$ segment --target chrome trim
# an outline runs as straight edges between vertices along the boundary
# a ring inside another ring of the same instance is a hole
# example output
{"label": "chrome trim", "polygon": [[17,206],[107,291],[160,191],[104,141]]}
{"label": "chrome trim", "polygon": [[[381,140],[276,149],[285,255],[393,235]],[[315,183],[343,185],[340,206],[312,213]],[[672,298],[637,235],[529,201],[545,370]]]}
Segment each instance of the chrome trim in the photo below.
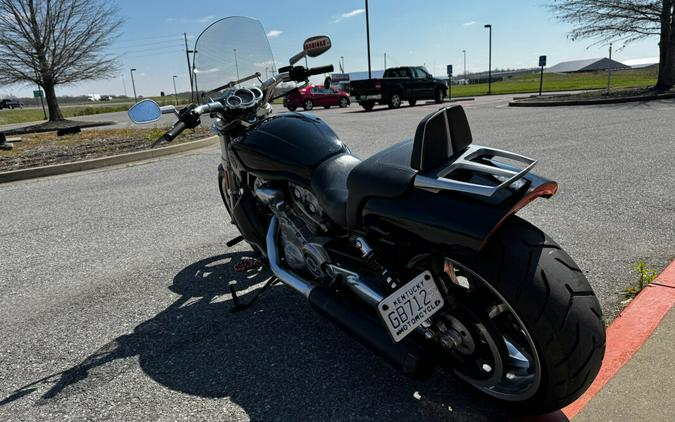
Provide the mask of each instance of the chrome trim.
{"label": "chrome trim", "polygon": [[[529,172],[536,165],[537,160],[512,152],[476,145],[470,145],[464,153],[458,158],[449,162],[438,171],[425,174],[417,174],[414,180],[414,186],[423,189],[436,193],[444,190],[461,192],[490,197],[499,190],[516,182]],[[467,170],[494,176],[508,177],[508,179],[497,186],[491,186],[459,181],[447,178],[452,172],[460,169]],[[498,167],[490,166],[472,161],[481,158],[489,157],[502,157],[525,163],[526,167],[519,171],[513,171]]]}
{"label": "chrome trim", "polygon": [[359,236],[355,238],[355,245],[359,250],[362,254],[363,258],[369,255],[373,250],[372,248],[364,238],[360,236]]}
{"label": "chrome trim", "polygon": [[268,187],[262,186],[255,189],[255,196],[262,202],[266,205],[270,207],[275,208],[279,203],[283,201],[283,193],[281,190]]}
{"label": "chrome trim", "polygon": [[382,301],[384,297],[362,281],[361,277],[358,274],[332,264],[328,264],[327,267],[333,275],[338,274],[343,275],[343,280],[346,286],[349,287],[356,296],[363,300],[368,304],[375,307]]}
{"label": "chrome trim", "polygon": [[368,95],[356,97],[358,101],[377,100],[381,100],[382,99],[382,95],[381,94],[377,94],[375,95]]}
{"label": "chrome trim", "polygon": [[316,285],[311,282],[288,271],[281,267],[278,252],[276,246],[276,234],[278,226],[278,220],[276,216],[273,216],[270,222],[266,238],[267,248],[267,255],[270,267],[275,276],[280,279],[283,283],[287,285],[301,294],[306,298],[309,298],[309,296]]}

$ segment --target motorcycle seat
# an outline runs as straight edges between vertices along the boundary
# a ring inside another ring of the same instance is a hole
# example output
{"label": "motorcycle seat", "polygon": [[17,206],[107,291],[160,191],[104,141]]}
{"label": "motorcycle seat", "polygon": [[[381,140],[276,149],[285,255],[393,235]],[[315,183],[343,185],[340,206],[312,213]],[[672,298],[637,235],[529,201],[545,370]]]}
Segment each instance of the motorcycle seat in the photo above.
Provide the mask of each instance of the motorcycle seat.
{"label": "motorcycle seat", "polygon": [[381,198],[393,198],[403,194],[412,186],[413,180],[417,171],[410,167],[410,159],[413,147],[413,140],[408,140],[381,151],[363,161],[350,154],[341,154],[331,157],[316,168],[312,175],[311,186],[319,203],[331,220],[335,223],[342,226],[359,227],[362,221],[360,212],[367,199],[376,197]]}
{"label": "motorcycle seat", "polygon": [[404,194],[411,188],[417,171],[410,166],[410,162],[413,149],[413,140],[407,140],[379,152],[358,164],[350,173],[347,182],[347,186],[349,194],[346,212],[347,227],[359,227],[362,222],[361,210],[366,201],[371,198],[394,198]]}
{"label": "motorcycle seat", "polygon": [[417,128],[414,140],[407,140],[387,148],[362,161],[349,154],[341,154],[331,157],[318,166],[312,175],[312,188],[320,204],[332,220],[339,225],[357,228],[362,225],[362,209],[368,199],[375,198],[392,199],[403,195],[413,187],[415,177],[418,172],[423,173],[447,163],[464,151],[472,141],[471,131],[464,111],[461,106],[451,106],[430,114],[421,121]]}

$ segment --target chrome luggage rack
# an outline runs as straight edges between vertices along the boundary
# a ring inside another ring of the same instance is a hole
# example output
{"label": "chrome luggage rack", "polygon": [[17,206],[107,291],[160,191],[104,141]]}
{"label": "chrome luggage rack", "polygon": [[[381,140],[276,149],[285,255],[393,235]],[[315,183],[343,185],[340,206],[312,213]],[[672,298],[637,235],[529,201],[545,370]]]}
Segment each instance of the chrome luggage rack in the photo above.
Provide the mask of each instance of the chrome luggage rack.
{"label": "chrome luggage rack", "polygon": [[[423,174],[417,174],[414,181],[414,186],[423,189],[434,192],[445,191],[454,191],[490,197],[499,190],[511,185],[520,179],[536,165],[537,161],[522,155],[502,150],[476,145],[469,145],[465,152],[456,159],[440,167],[440,170]],[[496,186],[492,186],[461,181],[450,178],[455,170],[467,170],[497,177],[502,183]],[[518,168],[505,164],[502,168],[479,163],[474,160],[493,157],[501,157],[524,163],[526,167],[517,171],[508,168]]]}

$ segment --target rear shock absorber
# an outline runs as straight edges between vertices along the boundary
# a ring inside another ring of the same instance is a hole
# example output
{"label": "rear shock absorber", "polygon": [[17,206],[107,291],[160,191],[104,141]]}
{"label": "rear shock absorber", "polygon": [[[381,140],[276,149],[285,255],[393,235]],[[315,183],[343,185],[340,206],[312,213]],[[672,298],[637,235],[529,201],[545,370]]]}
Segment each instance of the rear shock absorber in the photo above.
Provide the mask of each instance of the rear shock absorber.
{"label": "rear shock absorber", "polygon": [[369,269],[377,275],[378,279],[392,291],[396,289],[399,285],[397,277],[388,269],[381,264],[377,258],[374,250],[363,237],[359,236],[354,239],[354,244],[361,253],[364,261]]}

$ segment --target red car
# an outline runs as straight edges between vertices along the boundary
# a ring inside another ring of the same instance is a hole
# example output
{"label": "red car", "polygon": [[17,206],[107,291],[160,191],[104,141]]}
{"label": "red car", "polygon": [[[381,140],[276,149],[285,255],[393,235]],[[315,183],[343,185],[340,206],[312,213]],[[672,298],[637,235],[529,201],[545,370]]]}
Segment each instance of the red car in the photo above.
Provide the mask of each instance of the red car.
{"label": "red car", "polygon": [[312,110],[316,106],[322,106],[327,109],[333,106],[338,106],[345,109],[350,103],[349,95],[346,92],[332,88],[325,88],[321,85],[308,85],[308,86],[292,90],[284,99],[284,106],[291,111],[295,111],[298,107],[302,107],[306,111]]}

